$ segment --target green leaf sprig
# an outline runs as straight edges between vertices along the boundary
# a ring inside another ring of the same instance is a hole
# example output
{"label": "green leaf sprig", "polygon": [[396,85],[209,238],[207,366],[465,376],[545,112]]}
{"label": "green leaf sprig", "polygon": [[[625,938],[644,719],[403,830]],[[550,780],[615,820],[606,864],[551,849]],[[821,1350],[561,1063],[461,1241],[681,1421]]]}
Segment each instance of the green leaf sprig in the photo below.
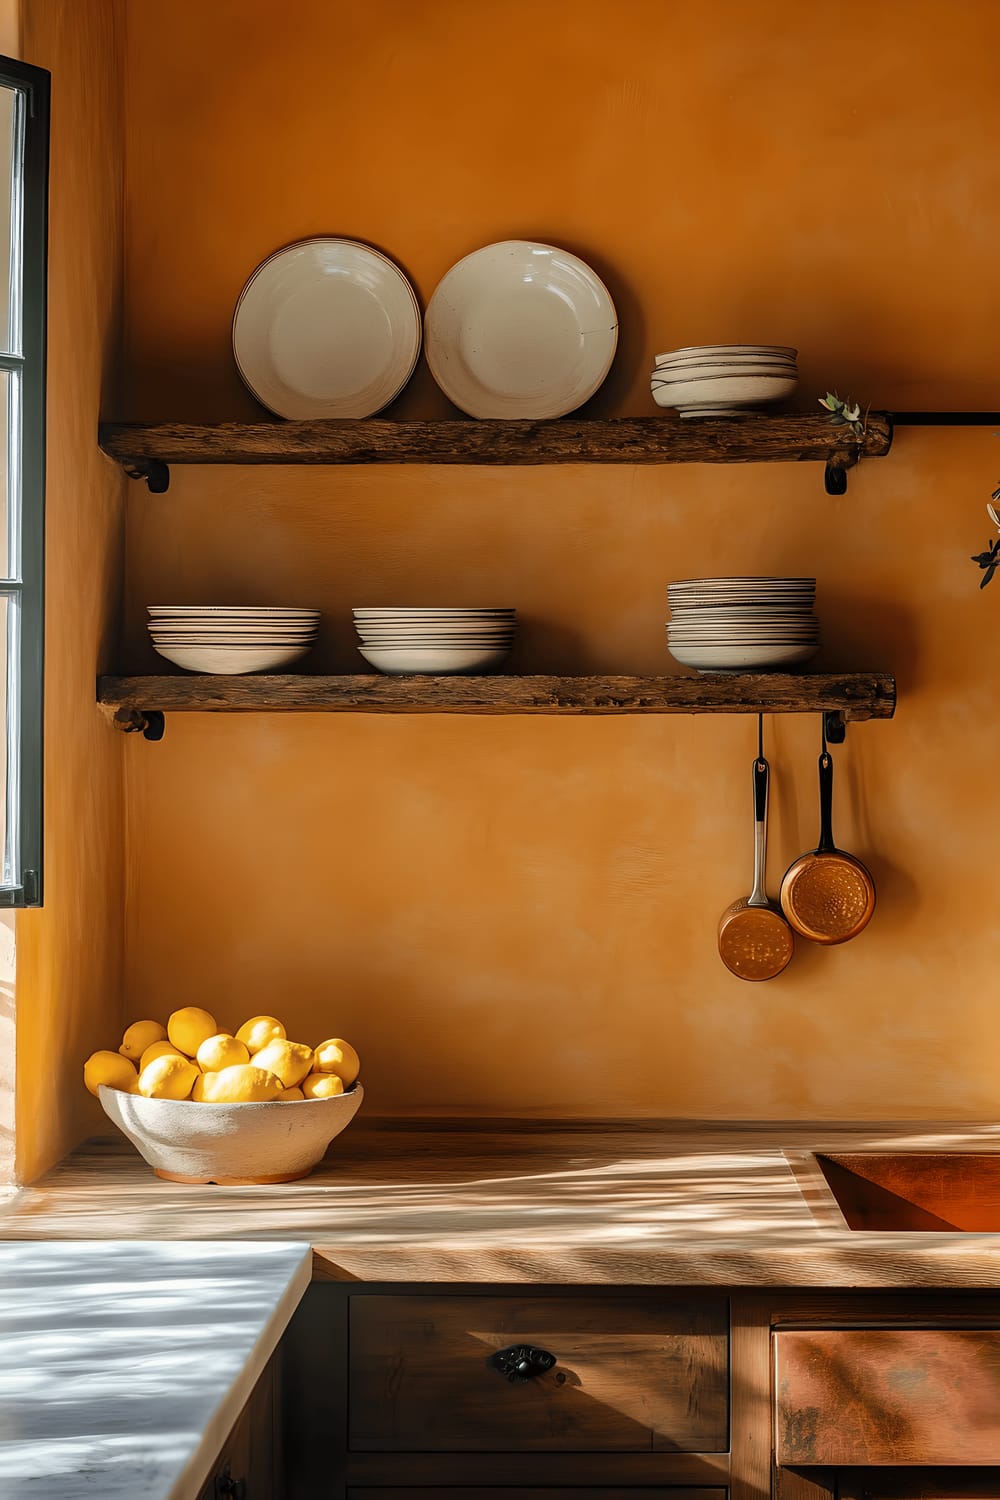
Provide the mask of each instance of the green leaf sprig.
{"label": "green leaf sprig", "polygon": [[866,408],[863,416],[859,404],[850,398],[843,400],[834,392],[827,392],[825,396],[819,399],[819,404],[830,413],[828,420],[832,426],[848,426],[859,441],[864,441],[868,414],[870,408]]}

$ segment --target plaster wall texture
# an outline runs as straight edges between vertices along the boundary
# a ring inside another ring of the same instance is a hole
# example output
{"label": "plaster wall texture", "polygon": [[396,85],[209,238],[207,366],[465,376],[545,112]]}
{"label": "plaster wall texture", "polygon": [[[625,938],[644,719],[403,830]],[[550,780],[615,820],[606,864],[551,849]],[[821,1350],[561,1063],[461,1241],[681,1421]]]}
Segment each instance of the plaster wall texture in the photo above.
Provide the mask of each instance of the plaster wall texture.
{"label": "plaster wall texture", "polygon": [[[671,578],[724,573],[816,574],[825,646],[815,669],[886,668],[900,681],[896,721],[852,728],[836,757],[835,836],[875,873],[880,906],[858,941],[830,951],[803,945],[780,980],[752,987],[728,975],[714,951],[717,915],[750,886],[752,719],[720,717],[587,720],[174,715],[163,744],[125,743],[128,862],[125,1005],[135,1015],[203,1003],[229,1026],[258,1011],[275,1012],[307,1040],[340,1033],[358,1044],[372,1111],[846,1118],[993,1117],[1000,1088],[994,921],[997,584],[981,594],[969,555],[983,548],[1000,455],[993,431],[899,430],[891,457],[862,463],[842,500],[825,497],[818,465],[536,469],[174,469],[169,496],[129,508],[123,669],[157,671],[143,628],[147,602],[315,603],[325,615],[312,670],[356,671],[349,608],[368,603],[514,603],[523,619],[512,671],[664,672],[665,587]],[[261,417],[231,362],[231,311],[251,269],[280,244],[321,232],[361,238],[397,257],[426,303],[446,268],[479,245],[518,235],[567,246],[599,270],[622,316],[620,354],[588,414],[652,414],[647,375],[654,352],[695,342],[764,341],[799,347],[803,411],[829,388],[884,409],[995,408],[1000,101],[993,82],[1000,12],[993,4],[846,0],[836,14],[782,0],[760,5],[581,1],[567,14],[517,0],[299,1],[286,25],[265,0],[130,7],[127,41],[126,350],[122,415],[161,421]],[[773,777],[770,883],[817,838],[818,721],[786,718],[766,726]],[[423,365],[389,416],[456,417]]]}
{"label": "plaster wall texture", "polygon": [[122,583],[125,478],[96,448],[95,433],[101,408],[118,405],[114,386],[121,346],[123,207],[123,0],[30,0],[23,10],[23,58],[50,70],[53,78],[50,198],[47,498],[45,908],[17,914],[16,1029],[16,1177],[29,1182],[95,1127],[91,1101],[80,1086],[82,1060],[94,1049],[110,1044],[121,1029],[124,896],[122,746],[94,711],[94,676],[111,666],[118,638]]}

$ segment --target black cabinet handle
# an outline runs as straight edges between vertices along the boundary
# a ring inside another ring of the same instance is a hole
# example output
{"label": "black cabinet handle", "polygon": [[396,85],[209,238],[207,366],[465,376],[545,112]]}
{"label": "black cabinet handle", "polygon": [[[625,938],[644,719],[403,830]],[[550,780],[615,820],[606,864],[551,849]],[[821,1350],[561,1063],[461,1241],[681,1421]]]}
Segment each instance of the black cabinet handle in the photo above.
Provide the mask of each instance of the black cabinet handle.
{"label": "black cabinet handle", "polygon": [[487,1364],[505,1376],[509,1382],[520,1382],[529,1380],[543,1374],[555,1365],[556,1357],[544,1349],[524,1344],[510,1346],[497,1352],[487,1358]]}

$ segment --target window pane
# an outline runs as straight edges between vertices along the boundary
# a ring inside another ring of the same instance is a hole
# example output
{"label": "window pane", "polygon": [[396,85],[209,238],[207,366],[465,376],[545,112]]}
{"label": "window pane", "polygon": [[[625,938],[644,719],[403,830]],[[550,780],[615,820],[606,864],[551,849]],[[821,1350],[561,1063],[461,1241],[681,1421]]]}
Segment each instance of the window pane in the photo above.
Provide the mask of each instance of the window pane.
{"label": "window pane", "polygon": [[0,87],[0,351],[19,354],[21,350],[21,282],[23,129],[24,95],[11,87]]}
{"label": "window pane", "polygon": [[20,378],[19,373],[0,369],[0,580],[11,578],[20,579],[20,571],[18,558],[19,540],[16,534],[16,524],[19,511],[19,482],[20,414],[18,409],[20,393]]}

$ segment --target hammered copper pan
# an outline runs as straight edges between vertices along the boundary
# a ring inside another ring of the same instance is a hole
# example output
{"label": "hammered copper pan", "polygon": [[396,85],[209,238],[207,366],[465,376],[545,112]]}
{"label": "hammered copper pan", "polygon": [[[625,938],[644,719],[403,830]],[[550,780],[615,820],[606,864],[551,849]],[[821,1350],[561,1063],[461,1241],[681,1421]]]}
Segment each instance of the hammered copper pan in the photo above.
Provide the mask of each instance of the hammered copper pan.
{"label": "hammered copper pan", "polygon": [[833,762],[825,746],[819,762],[821,830],[819,843],[815,851],[800,856],[785,873],[780,890],[780,904],[790,925],[802,936],[818,943],[832,945],[847,941],[858,935],[868,923],[874,911],[876,896],[873,878],[861,861],[834,846],[832,831]]}
{"label": "hammered copper pan", "polygon": [[720,955],[727,968],[739,978],[750,981],[763,981],[776,976],[787,966],[793,954],[794,942],[792,931],[782,915],[768,899],[765,888],[766,836],[769,769],[767,761],[759,753],[753,768],[754,812],[754,880],[751,895],[731,904],[721,915],[718,930],[718,946]]}

